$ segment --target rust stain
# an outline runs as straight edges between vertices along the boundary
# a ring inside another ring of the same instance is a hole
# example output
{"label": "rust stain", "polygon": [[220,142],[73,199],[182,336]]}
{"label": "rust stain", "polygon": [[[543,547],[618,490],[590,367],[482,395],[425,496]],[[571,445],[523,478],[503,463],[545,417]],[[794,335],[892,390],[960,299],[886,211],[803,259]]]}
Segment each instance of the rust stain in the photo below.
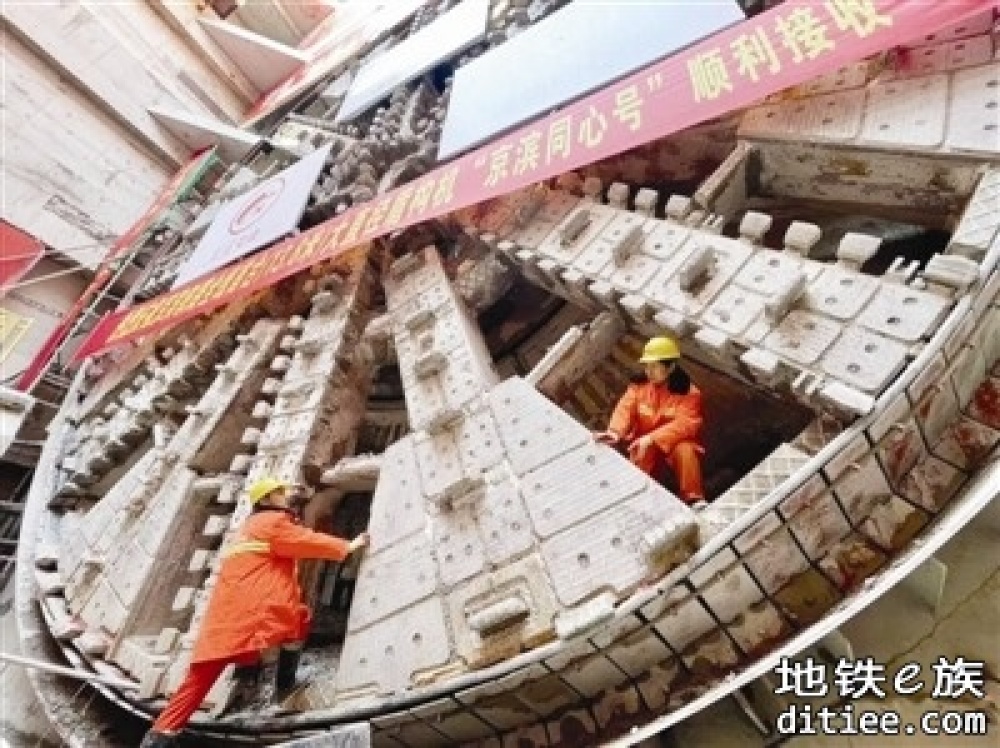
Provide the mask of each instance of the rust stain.
{"label": "rust stain", "polygon": [[610,687],[602,698],[602,702],[609,702],[611,706],[607,723],[598,726],[605,728],[612,728],[616,725],[627,730],[634,723],[620,724],[621,720],[638,714],[643,711],[643,704],[639,693],[629,682]]}
{"label": "rust stain", "polygon": [[908,545],[927,523],[929,518],[924,512],[913,508],[906,516],[903,522],[895,528],[890,539],[890,546],[892,550],[898,551]]}
{"label": "rust stain", "polygon": [[707,683],[728,673],[738,661],[738,655],[729,640],[721,631],[715,630],[700,638],[697,643],[688,648],[692,655],[686,658],[692,678],[699,682]]}
{"label": "rust stain", "polygon": [[692,660],[690,667],[693,675],[697,677],[708,678],[716,671],[716,666],[709,658],[699,655]]}
{"label": "rust stain", "polygon": [[927,185],[933,190],[937,192],[954,192],[955,190],[953,183],[949,178],[949,172],[945,170],[936,170],[929,180]]}
{"label": "rust stain", "polygon": [[832,555],[841,576],[839,583],[841,589],[845,591],[853,589],[882,565],[886,559],[885,555],[878,551],[862,538],[854,538],[847,540],[836,549]]}
{"label": "rust stain", "polygon": [[529,635],[525,635],[523,639],[523,649],[532,649],[556,639],[555,629],[551,626],[547,628],[539,630]]}
{"label": "rust stain", "polygon": [[555,701],[561,698],[565,698],[567,694],[567,690],[557,675],[552,675],[522,686],[521,696],[528,702],[542,704],[549,702]]}
{"label": "rust stain", "polygon": [[819,620],[839,599],[838,592],[828,580],[814,569],[810,569],[793,578],[788,584],[774,595],[775,599],[798,625],[809,625]]}
{"label": "rust stain", "polygon": [[963,454],[969,467],[973,468],[979,466],[992,450],[996,440],[992,436],[992,431],[988,431],[977,424],[968,422],[962,422],[953,427],[952,434]]}
{"label": "rust stain", "polygon": [[524,717],[534,717],[535,713],[516,697],[513,692],[500,694],[491,696],[476,701],[475,706],[480,709],[488,711],[500,711],[512,713]]}
{"label": "rust stain", "polygon": [[919,451],[916,446],[917,436],[912,428],[907,427],[906,432],[896,438],[889,441],[887,452],[887,466],[889,475],[893,484],[896,485],[914,465],[919,455]]}
{"label": "rust stain", "polygon": [[861,159],[846,157],[838,157],[830,160],[827,165],[828,169],[828,173],[841,176],[862,178],[871,176],[871,170],[869,165]]}
{"label": "rust stain", "polygon": [[984,381],[977,389],[974,394],[970,414],[975,419],[995,429],[1000,429],[1000,381],[991,378]]}
{"label": "rust stain", "polygon": [[737,617],[729,627],[746,655],[754,660],[763,657],[791,635],[792,629],[780,616],[777,611],[770,603],[761,602],[754,605],[745,613]]}
{"label": "rust stain", "polygon": [[592,745],[594,736],[592,732],[580,718],[573,714],[567,714],[560,719],[559,723],[561,739],[557,745],[561,747],[564,746],[567,748],[581,746]]}
{"label": "rust stain", "polygon": [[653,713],[637,700],[633,703],[627,704],[618,699],[615,703],[610,712],[605,718],[604,724],[599,724],[600,731],[599,735],[602,739],[601,745],[612,739],[625,735],[634,725],[646,722],[653,718]]}

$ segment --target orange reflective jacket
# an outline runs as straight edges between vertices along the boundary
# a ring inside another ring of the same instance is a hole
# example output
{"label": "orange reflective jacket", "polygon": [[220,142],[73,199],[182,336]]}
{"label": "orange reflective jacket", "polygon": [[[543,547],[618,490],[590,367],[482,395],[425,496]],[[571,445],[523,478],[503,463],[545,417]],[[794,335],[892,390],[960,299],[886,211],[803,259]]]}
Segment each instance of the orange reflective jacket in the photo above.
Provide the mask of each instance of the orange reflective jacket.
{"label": "orange reflective jacket", "polygon": [[700,436],[703,421],[700,391],[693,384],[687,394],[677,394],[670,391],[666,384],[644,383],[630,385],[615,408],[608,428],[628,443],[642,436],[651,435],[654,442],[664,455],[669,455],[680,442],[693,442],[701,450]]}
{"label": "orange reflective jacket", "polygon": [[309,621],[308,607],[303,604],[297,577],[297,559],[325,559],[339,561],[347,557],[350,547],[347,541],[303,527],[288,510],[266,510],[254,514],[245,522],[235,543],[226,548],[219,575],[205,614],[191,660],[194,663],[231,657],[241,653],[264,650],[288,641],[305,638]]}

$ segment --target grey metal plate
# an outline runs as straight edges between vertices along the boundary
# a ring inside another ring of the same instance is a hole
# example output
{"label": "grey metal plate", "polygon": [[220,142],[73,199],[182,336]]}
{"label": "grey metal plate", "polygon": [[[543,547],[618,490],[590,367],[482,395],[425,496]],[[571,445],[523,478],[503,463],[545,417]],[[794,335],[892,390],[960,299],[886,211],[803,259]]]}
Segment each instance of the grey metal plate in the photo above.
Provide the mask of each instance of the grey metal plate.
{"label": "grey metal plate", "polygon": [[627,3],[590,0],[578,0],[457,71],[441,139],[439,159],[448,158],[488,140],[491,136],[598,88],[604,84],[676,52],[745,17],[735,2],[729,1],[700,4],[696,13],[683,3]]}
{"label": "grey metal plate", "polygon": [[441,61],[451,58],[485,38],[489,11],[489,0],[465,0],[454,8],[412,36],[369,63],[358,72],[336,118],[337,123],[348,121],[385,97],[396,87],[425,73]]}

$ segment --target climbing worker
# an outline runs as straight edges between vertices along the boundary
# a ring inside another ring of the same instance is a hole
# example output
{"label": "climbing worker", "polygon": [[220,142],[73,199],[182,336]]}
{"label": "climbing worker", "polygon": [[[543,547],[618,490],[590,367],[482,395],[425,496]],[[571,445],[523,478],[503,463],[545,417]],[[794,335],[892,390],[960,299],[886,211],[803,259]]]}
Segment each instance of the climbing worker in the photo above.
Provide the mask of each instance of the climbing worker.
{"label": "climbing worker", "polygon": [[630,385],[618,403],[611,417],[608,430],[594,434],[598,441],[615,447],[626,447],[631,461],[644,472],[656,477],[665,464],[671,468],[677,478],[681,499],[699,509],[704,503],[700,458],[704,450],[699,440],[703,421],[700,392],[679,364],[680,351],[676,342],[668,337],[654,337],[648,341],[639,360],[644,365],[645,377]]}
{"label": "climbing worker", "polygon": [[294,684],[298,653],[294,644],[304,642],[310,618],[309,609],[303,602],[297,579],[297,559],[322,559],[341,561],[369,544],[369,535],[363,532],[351,542],[303,527],[292,504],[302,496],[297,486],[268,477],[256,481],[247,492],[253,512],[243,525],[236,541],[225,550],[217,582],[208,604],[186,676],[142,742],[140,748],[163,748],[176,745],[176,735],[186,725],[227,665],[256,666],[264,650],[293,642],[293,648],[281,648],[277,672],[277,689]]}

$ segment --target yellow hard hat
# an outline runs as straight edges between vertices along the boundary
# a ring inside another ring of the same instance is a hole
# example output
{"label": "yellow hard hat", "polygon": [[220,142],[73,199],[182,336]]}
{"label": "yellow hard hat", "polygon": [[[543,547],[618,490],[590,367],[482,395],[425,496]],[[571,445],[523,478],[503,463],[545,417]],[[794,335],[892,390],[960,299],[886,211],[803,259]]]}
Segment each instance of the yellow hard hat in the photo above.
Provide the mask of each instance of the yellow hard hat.
{"label": "yellow hard hat", "polygon": [[665,360],[675,360],[681,357],[680,350],[676,342],[671,337],[654,337],[649,340],[644,347],[641,358],[639,360],[640,363],[650,363]]}
{"label": "yellow hard hat", "polygon": [[249,500],[251,505],[255,505],[269,494],[276,490],[290,487],[290,483],[271,477],[264,477],[254,482],[250,487],[248,491]]}

